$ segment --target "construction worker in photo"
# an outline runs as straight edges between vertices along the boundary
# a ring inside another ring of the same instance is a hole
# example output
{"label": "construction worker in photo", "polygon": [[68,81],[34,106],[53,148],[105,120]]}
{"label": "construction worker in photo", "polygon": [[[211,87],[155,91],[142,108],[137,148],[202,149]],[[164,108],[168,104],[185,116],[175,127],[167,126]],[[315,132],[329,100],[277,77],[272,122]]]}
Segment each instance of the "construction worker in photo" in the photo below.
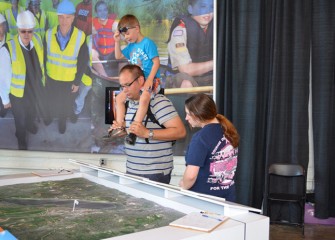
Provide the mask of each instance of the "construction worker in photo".
{"label": "construction worker in photo", "polygon": [[58,25],[59,24],[58,19],[57,9],[60,2],[60,0],[51,0],[52,2],[52,8],[48,8],[46,11],[46,29],[52,28]]}
{"label": "construction worker in photo", "polygon": [[6,20],[7,20],[9,35],[10,33],[10,38],[12,38],[18,33],[17,30],[17,16],[19,13],[24,11],[24,8],[20,6],[19,5],[19,0],[11,0],[12,6],[4,12]]}
{"label": "construction worker in photo", "polygon": [[24,11],[18,14],[17,20],[18,34],[0,48],[0,60],[1,64],[0,73],[1,78],[0,85],[0,94],[5,109],[11,108],[14,118],[16,130],[15,135],[18,141],[18,148],[24,151],[28,147],[27,142],[28,138],[27,133],[36,134],[38,130],[36,123],[36,118],[42,116],[41,114],[45,113],[44,100],[44,88],[45,84],[44,71],[44,59],[42,41],[38,34],[34,33],[34,29],[36,24],[33,14],[29,11]]}
{"label": "construction worker in photo", "polygon": [[91,49],[92,43],[92,35],[88,35],[86,38],[86,43],[88,47],[89,53],[89,57],[88,65],[86,71],[81,80],[80,87],[79,85],[78,95],[75,100],[75,104],[73,112],[70,118],[71,123],[76,123],[78,119],[79,115],[82,111],[84,107],[86,98],[92,87],[92,79],[91,75],[92,61],[92,53]]}
{"label": "construction worker in photo", "polygon": [[41,9],[40,4],[40,0],[30,0],[28,4],[28,5],[27,9],[33,13],[36,21],[36,30],[35,30],[41,37],[43,40],[46,29],[46,16],[45,11]]}
{"label": "construction worker in photo", "polygon": [[46,61],[47,89],[49,100],[49,107],[55,113],[53,117],[58,118],[58,129],[61,134],[65,133],[66,129],[66,121],[71,115],[73,111],[74,102],[77,95],[79,87],[82,77],[86,70],[89,59],[88,47],[85,41],[86,37],[84,32],[73,26],[73,23],[75,15],[75,6],[70,0],[63,0],[58,6],[57,10],[59,25],[56,27],[47,30],[45,37],[45,41],[44,45],[45,49]]}
{"label": "construction worker in photo", "polygon": [[[6,20],[2,14],[0,14],[0,48],[4,45],[7,40],[7,25]],[[9,108],[5,109],[1,99],[1,96],[0,98],[0,117],[5,117],[6,114]]]}
{"label": "construction worker in photo", "polygon": [[4,13],[7,9],[11,8],[11,4],[10,0],[0,0],[0,13],[3,14],[4,14]]}
{"label": "construction worker in photo", "polygon": [[92,33],[92,1],[90,0],[83,0],[82,2],[78,3],[76,7],[75,20],[74,25],[79,29],[85,32],[86,35],[91,35]]}

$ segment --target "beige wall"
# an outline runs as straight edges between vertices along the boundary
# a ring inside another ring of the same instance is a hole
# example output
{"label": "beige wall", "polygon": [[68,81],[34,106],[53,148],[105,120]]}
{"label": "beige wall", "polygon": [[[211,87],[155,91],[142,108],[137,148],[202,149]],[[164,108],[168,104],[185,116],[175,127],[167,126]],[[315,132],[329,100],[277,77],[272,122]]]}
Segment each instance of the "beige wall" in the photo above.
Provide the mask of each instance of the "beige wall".
{"label": "beige wall", "polygon": [[[107,160],[107,164],[106,167],[120,171],[125,173],[125,155],[99,154],[77,153],[48,152],[30,151],[7,150],[0,150],[0,175],[24,172],[29,172],[30,170],[45,169],[78,169],[79,167],[69,162],[70,159],[81,161],[95,165],[100,165],[100,159],[103,158]],[[171,184],[177,185],[184,171],[185,167],[184,156],[175,156],[174,161],[174,168],[172,176]],[[307,191],[312,192],[314,191],[314,165],[312,160],[308,168]]]}

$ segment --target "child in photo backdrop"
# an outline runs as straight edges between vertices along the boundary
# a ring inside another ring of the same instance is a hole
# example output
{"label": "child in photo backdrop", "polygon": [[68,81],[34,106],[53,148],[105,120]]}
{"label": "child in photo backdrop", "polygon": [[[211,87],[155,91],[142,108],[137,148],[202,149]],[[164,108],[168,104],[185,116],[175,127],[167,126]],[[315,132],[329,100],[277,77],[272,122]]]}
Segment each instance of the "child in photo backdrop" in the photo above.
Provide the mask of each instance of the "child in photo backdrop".
{"label": "child in photo backdrop", "polygon": [[188,14],[182,16],[176,17],[172,24],[168,41],[169,65],[168,76],[166,80],[165,88],[182,88],[204,86],[213,86],[213,23],[214,11],[213,0],[189,0],[188,9]]}
{"label": "child in photo backdrop", "polygon": [[[106,77],[110,76],[114,77],[118,75],[118,66],[115,60],[115,46],[114,33],[117,28],[117,23],[116,21],[117,15],[113,13],[109,13],[108,6],[105,1],[100,0],[96,3],[94,9],[97,16],[93,18],[92,25],[92,32],[93,36],[92,41],[92,47],[98,54],[98,56],[93,55],[93,61],[100,63],[94,63],[94,67],[101,75]],[[98,62],[106,60],[108,62],[104,63]]]}

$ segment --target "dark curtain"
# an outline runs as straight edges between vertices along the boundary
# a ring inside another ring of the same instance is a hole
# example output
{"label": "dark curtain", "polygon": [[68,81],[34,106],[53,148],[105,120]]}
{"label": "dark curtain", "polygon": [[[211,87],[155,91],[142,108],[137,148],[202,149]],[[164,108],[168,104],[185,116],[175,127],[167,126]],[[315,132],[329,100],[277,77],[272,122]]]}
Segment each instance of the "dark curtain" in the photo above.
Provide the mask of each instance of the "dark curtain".
{"label": "dark curtain", "polygon": [[[264,75],[262,70],[264,64],[262,55],[264,50],[261,46],[265,42],[265,38],[261,40],[264,30],[261,24],[263,16],[261,13],[261,1],[255,1],[251,4],[246,1],[218,1],[218,37],[217,41],[218,45],[217,84],[216,93],[219,111],[225,115],[236,125],[241,137],[239,151],[239,160],[236,180],[238,201],[241,203],[259,208],[261,206],[264,180],[265,149],[264,145],[266,113],[266,107],[267,83],[263,81]],[[224,60],[221,64],[220,59]],[[224,37],[221,41],[220,37]]]}
{"label": "dark curtain", "polygon": [[236,180],[238,202],[258,208],[262,208],[264,190],[266,183],[266,169],[272,162],[284,162],[301,163],[307,170],[309,153],[308,140],[308,112],[310,61],[311,17],[311,0],[256,0],[252,1],[244,0],[217,0],[217,7],[217,44],[217,86],[216,99],[219,111],[227,116],[232,121],[239,131],[241,138],[239,150],[239,159]]}
{"label": "dark curtain", "polygon": [[322,218],[335,217],[335,162],[335,83],[334,70],[335,58],[335,1],[327,0],[313,0],[313,8],[312,31],[313,35],[312,42],[312,112],[314,143],[314,158],[315,180],[315,217]]}

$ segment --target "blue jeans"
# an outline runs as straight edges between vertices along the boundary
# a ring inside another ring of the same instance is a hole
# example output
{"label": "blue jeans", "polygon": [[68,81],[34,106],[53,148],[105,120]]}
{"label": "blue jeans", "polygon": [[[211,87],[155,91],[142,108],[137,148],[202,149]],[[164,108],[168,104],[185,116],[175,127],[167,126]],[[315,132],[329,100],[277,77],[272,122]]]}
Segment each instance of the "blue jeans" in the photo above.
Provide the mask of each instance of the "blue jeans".
{"label": "blue jeans", "polygon": [[85,99],[87,95],[91,88],[91,86],[88,86],[84,85],[81,81],[79,88],[79,92],[75,100],[75,107],[74,112],[76,115],[80,114],[80,113],[84,107],[85,101]]}

